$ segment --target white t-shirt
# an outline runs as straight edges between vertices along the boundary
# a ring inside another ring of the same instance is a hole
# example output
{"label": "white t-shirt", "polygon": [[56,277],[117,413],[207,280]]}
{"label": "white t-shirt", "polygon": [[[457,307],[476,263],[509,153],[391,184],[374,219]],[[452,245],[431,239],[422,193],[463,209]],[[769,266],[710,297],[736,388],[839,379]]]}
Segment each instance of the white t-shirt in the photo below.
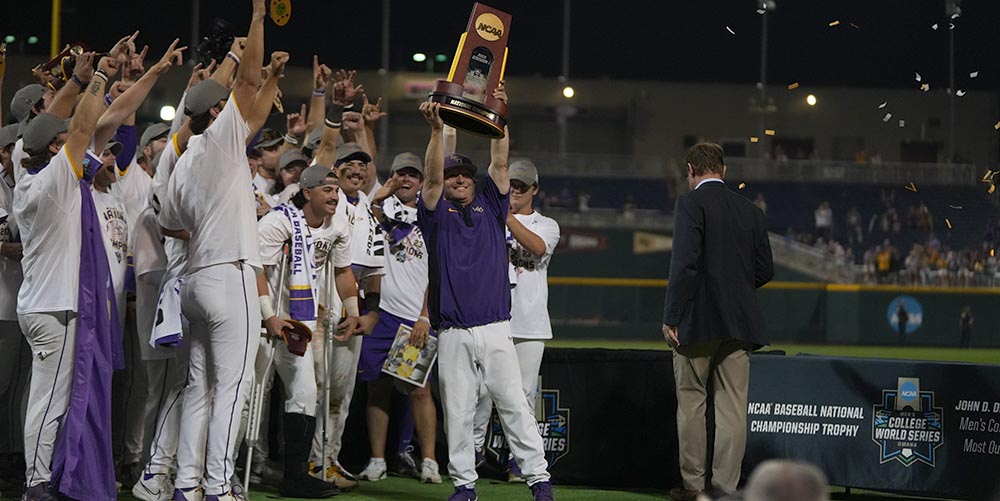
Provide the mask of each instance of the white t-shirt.
{"label": "white t-shirt", "polygon": [[165,278],[175,278],[179,275],[186,261],[186,242],[162,235],[157,215],[166,199],[168,184],[181,153],[175,133],[161,154],[154,173],[149,194],[149,206],[140,216],[136,231],[136,238],[134,248],[136,277],[155,271],[171,270]]}
{"label": "white t-shirt", "polygon": [[350,268],[352,263],[351,246],[351,229],[346,217],[335,215],[325,219],[323,225],[318,228],[311,228],[316,258],[319,303],[325,306],[329,306],[339,311],[341,303],[339,293],[336,289],[335,280],[335,272],[337,268]]}
{"label": "white t-shirt", "polygon": [[264,177],[257,173],[253,179],[253,184],[255,188],[267,196],[271,196],[270,193],[276,181],[275,179],[268,179]]}
{"label": "white t-shirt", "polygon": [[165,271],[167,266],[167,259],[163,242],[164,237],[161,232],[153,206],[147,206],[140,214],[135,223],[134,240],[132,244],[134,255],[135,277],[140,277],[148,273]]}
{"label": "white t-shirt", "polygon": [[27,153],[23,149],[23,138],[18,138],[11,153],[11,160],[13,164],[14,177],[16,182],[19,182],[27,172],[22,165],[22,160],[28,157]]}
{"label": "white t-shirt", "polygon": [[428,284],[428,257],[427,250],[420,228],[416,225],[417,209],[406,206],[395,197],[391,196],[383,202],[383,211],[386,217],[397,221],[413,224],[412,231],[398,242],[386,243],[388,251],[385,258],[386,273],[381,282],[381,293],[380,308],[396,316],[415,322],[422,312],[424,294]]}
{"label": "white t-shirt", "polygon": [[[280,272],[281,272],[282,247],[292,236],[293,229],[290,221],[281,211],[270,211],[257,222],[259,250],[262,265],[267,266],[266,271],[270,296],[273,302],[281,282]],[[279,317],[288,318],[289,288],[289,263],[285,262],[285,277],[275,312]]]}
{"label": "white t-shirt", "polygon": [[159,215],[160,226],[173,230],[187,230],[191,236],[188,246],[188,257],[186,270],[191,271],[213,265],[244,261],[259,273],[262,269],[259,257],[255,198],[252,191],[245,144],[250,132],[248,125],[239,112],[235,98],[231,95],[222,112],[203,134],[194,136],[189,140],[187,149],[178,161],[168,183],[167,200]]}
{"label": "white t-shirt", "polygon": [[510,261],[514,265],[517,275],[517,285],[511,291],[511,331],[513,337],[527,339],[552,339],[552,333],[548,310],[547,267],[560,238],[559,224],[553,219],[546,217],[537,212],[526,215],[516,214],[515,216],[526,228],[540,237],[545,242],[545,253],[541,256],[535,256],[519,244],[515,239],[510,251]]}
{"label": "white t-shirt", "polygon": [[80,180],[83,174],[82,165],[71,160],[64,146],[44,168],[34,175],[26,174],[18,181],[14,191],[14,212],[21,238],[24,243],[22,265],[24,279],[18,294],[17,312],[21,314],[62,311],[77,311],[80,264],[80,252],[82,241]]}
{"label": "white t-shirt", "polygon": [[[129,238],[130,245],[134,245],[134,233],[137,228],[136,221],[141,213],[148,203],[152,179],[133,157],[131,162],[124,173],[116,168],[117,182],[111,185],[110,191],[124,206],[126,219],[130,233]],[[129,250],[131,254],[133,250],[130,246]]]}
{"label": "white t-shirt", "polygon": [[[23,279],[23,275],[20,262],[0,256],[0,320],[7,321],[17,321],[16,307],[17,303],[17,295]],[[13,178],[0,174],[0,243],[19,242],[18,236],[19,233],[13,212]]]}
{"label": "white t-shirt", "polygon": [[344,191],[340,188],[339,195],[339,202],[336,214],[346,217],[352,228],[351,251],[353,264],[370,268],[380,268],[384,266],[384,241],[381,227],[375,222],[367,195],[363,192],[358,191],[358,201],[356,205],[350,203]]}
{"label": "white t-shirt", "polygon": [[[125,277],[128,265],[129,243],[129,225],[126,215],[125,205],[116,195],[110,192],[104,193],[92,188],[91,190],[101,227],[101,230],[115,294],[118,304],[119,312],[124,312],[125,302]],[[124,315],[119,316],[124,320]]]}

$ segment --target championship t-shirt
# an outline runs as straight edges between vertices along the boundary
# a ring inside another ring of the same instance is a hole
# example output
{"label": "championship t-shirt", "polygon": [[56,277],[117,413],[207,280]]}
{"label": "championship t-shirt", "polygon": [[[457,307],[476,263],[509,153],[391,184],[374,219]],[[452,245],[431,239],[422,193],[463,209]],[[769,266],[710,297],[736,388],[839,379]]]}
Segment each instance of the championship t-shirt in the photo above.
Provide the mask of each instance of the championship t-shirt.
{"label": "championship t-shirt", "polygon": [[386,273],[381,282],[381,292],[380,309],[404,319],[415,322],[422,312],[424,295],[428,282],[428,254],[421,230],[417,224],[417,209],[405,205],[394,196],[383,201],[383,214],[390,220],[390,224],[397,222],[413,225],[408,233],[397,226],[397,231],[385,232],[387,253],[385,260]]}
{"label": "championship t-shirt", "polygon": [[359,191],[357,195],[356,204],[352,203],[341,188],[339,194],[339,202],[336,213],[346,218],[352,229],[352,264],[370,268],[380,268],[384,266],[384,241],[381,228],[376,222],[370,208],[370,203],[366,194]]}
{"label": "championship t-shirt", "polygon": [[464,207],[442,197],[433,211],[424,206],[422,197],[418,197],[418,222],[430,253],[429,267],[428,306],[432,326],[438,331],[449,328],[471,328],[510,319],[511,296],[508,269],[509,265],[505,237],[506,231],[505,220],[509,207],[509,196],[501,193],[491,177],[487,176],[483,190],[477,194],[471,203]]}
{"label": "championship t-shirt", "polygon": [[[191,271],[218,264],[244,261],[260,273],[261,267],[258,250],[256,209],[246,155],[246,140],[251,130],[239,112],[235,98],[231,95],[219,116],[202,135],[193,136],[189,141],[187,149],[178,161],[168,184],[168,199],[175,203],[169,212],[165,206],[159,217],[160,225],[171,230],[187,230],[190,234],[186,270]],[[182,176],[184,189],[176,189],[178,181]]]}
{"label": "championship t-shirt", "polygon": [[[23,279],[23,275],[20,261],[9,259],[5,257],[0,257],[0,320],[7,321],[17,321],[16,307],[17,303],[17,295]],[[13,191],[14,181],[12,176],[0,174],[0,243],[20,242],[18,229],[13,213]]]}
{"label": "championship t-shirt", "polygon": [[137,228],[136,221],[143,210],[149,202],[149,194],[152,183],[152,179],[134,158],[125,170],[115,169],[117,180],[111,187],[109,191],[124,205],[126,221],[130,232],[130,242],[134,242],[133,235]]}
{"label": "championship t-shirt", "polygon": [[317,284],[319,303],[339,311],[341,305],[339,293],[336,289],[335,280],[335,272],[337,268],[348,268],[352,265],[351,246],[351,228],[345,216],[335,215],[325,219],[322,226],[318,228],[310,228],[312,233],[317,271]]}
{"label": "championship t-shirt", "polygon": [[526,249],[515,239],[510,249],[510,261],[516,271],[516,287],[512,288],[511,331],[513,337],[527,339],[552,339],[552,332],[548,310],[547,268],[554,250],[558,244],[560,236],[559,224],[553,219],[536,212],[527,215],[515,214],[515,218],[530,231],[540,237],[545,242],[545,253],[541,256],[536,256]]}
{"label": "championship t-shirt", "polygon": [[[125,311],[125,277],[128,265],[129,237],[129,226],[126,217],[126,210],[123,202],[111,192],[101,192],[93,188],[91,191],[97,212],[113,285],[118,305],[119,311]],[[124,314],[120,317],[124,321]]]}
{"label": "championship t-shirt", "polygon": [[22,264],[24,279],[18,294],[17,312],[21,314],[60,311],[77,311],[80,264],[80,250],[82,245],[80,180],[83,174],[82,165],[70,157],[64,146],[46,166],[34,174],[26,173],[15,186],[14,213],[24,246]]}

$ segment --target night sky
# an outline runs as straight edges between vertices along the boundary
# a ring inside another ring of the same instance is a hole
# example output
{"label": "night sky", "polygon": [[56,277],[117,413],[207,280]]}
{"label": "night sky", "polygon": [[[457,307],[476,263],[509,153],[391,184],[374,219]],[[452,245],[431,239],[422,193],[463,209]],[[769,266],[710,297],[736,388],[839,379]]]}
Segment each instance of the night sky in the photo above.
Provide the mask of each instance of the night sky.
{"label": "night sky", "polygon": [[[769,15],[769,83],[780,85],[798,81],[804,85],[915,87],[914,71],[935,89],[947,86],[948,50],[948,23],[943,0],[777,0],[777,10]],[[759,79],[761,16],[755,12],[759,4],[751,0],[573,1],[570,77],[707,82],[753,83]],[[330,66],[367,69],[380,67],[381,0],[292,0],[292,21],[282,28],[268,21],[266,29],[267,50],[289,50],[294,65],[309,66],[314,50]],[[174,36],[190,41],[191,1],[160,2],[173,7],[153,10],[149,1],[64,0],[63,40],[82,40],[103,50],[134,27],[142,30],[141,42],[151,45],[151,54],[159,54]],[[423,66],[409,60],[414,51],[452,54],[472,8],[472,1],[446,0],[424,1],[392,1],[392,69],[423,70]],[[557,77],[561,70],[562,0],[491,0],[490,4],[511,13],[509,75]],[[955,21],[957,88],[990,91],[1000,86],[1000,2],[993,0],[963,0],[963,16]],[[18,3],[19,17],[3,16],[0,32],[24,38],[33,33],[44,41],[34,52],[47,53],[49,4],[41,0]],[[245,33],[250,11],[250,0],[202,0],[200,26],[204,36],[214,16],[233,21],[240,33]],[[439,65],[437,71],[446,73],[448,63]],[[968,78],[971,71],[980,71],[977,79]]]}

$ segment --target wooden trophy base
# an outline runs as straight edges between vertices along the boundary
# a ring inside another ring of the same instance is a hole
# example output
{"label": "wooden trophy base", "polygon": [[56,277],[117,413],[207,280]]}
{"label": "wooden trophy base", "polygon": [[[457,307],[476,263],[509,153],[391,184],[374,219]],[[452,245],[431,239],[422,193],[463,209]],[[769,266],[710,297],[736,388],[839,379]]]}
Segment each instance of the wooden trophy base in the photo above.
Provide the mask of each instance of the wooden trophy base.
{"label": "wooden trophy base", "polygon": [[445,123],[451,126],[475,134],[496,139],[505,137],[507,105],[491,96],[486,96],[483,103],[464,97],[464,90],[462,85],[443,80],[439,80],[434,90],[429,97],[430,102],[440,103],[440,116]]}

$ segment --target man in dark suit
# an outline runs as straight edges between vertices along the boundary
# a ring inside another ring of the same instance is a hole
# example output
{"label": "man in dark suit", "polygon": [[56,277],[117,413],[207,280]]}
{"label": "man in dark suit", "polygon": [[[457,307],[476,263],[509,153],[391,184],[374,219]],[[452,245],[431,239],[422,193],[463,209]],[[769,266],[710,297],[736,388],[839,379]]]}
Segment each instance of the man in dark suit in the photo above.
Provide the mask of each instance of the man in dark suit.
{"label": "man in dark suit", "polygon": [[[691,147],[685,158],[690,192],[678,198],[674,215],[674,241],[662,328],[665,339],[673,349],[673,366],[678,404],[677,417],[683,487],[670,490],[670,497],[675,500],[695,499],[703,489],[729,494],[736,492],[746,445],[746,418],[749,374],[749,352],[767,344],[763,317],[754,292],[773,278],[772,256],[763,212],[748,200],[732,191],[721,181],[726,172],[722,149],[718,144],[700,143]],[[714,397],[714,440],[710,465],[706,414],[709,397]]]}

